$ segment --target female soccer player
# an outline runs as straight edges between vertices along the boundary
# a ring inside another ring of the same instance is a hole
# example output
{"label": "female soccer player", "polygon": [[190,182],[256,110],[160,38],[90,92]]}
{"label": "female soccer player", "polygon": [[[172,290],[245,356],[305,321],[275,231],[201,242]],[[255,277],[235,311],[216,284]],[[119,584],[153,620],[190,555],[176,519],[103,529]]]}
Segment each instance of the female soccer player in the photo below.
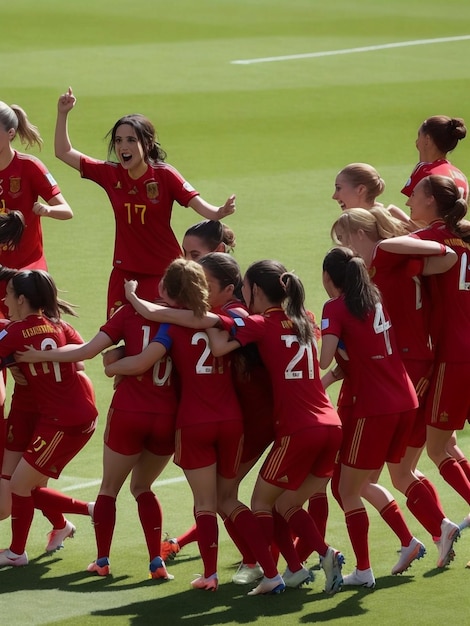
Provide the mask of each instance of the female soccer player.
{"label": "female soccer player", "polygon": [[203,256],[211,252],[223,252],[228,253],[233,251],[236,244],[234,232],[225,224],[219,221],[213,220],[205,220],[192,225],[185,233],[182,243],[183,254],[186,259],[191,259],[197,261]]}
{"label": "female soccer player", "polygon": [[[442,476],[462,497],[470,506],[470,482],[462,464],[448,454],[446,447],[454,432],[463,429],[470,411],[470,400],[462,390],[467,388],[470,380],[470,338],[468,334],[470,319],[470,306],[469,251],[470,237],[466,226],[461,223],[467,212],[467,203],[461,196],[459,187],[450,177],[432,175],[424,178],[416,186],[407,203],[411,210],[411,218],[425,222],[429,226],[414,233],[421,239],[432,240],[451,248],[458,254],[458,262],[446,273],[432,277],[432,327],[436,347],[435,364],[425,409],[427,428],[426,445],[428,455],[438,468]],[[453,537],[458,537],[458,531],[454,531]]]}
{"label": "female soccer player", "polygon": [[[222,355],[254,342],[270,375],[273,392],[275,441],[260,471],[252,498],[252,508],[262,524],[265,536],[269,538],[275,537],[281,552],[291,548],[282,541],[282,535],[275,532],[276,524],[292,528],[296,535],[309,543],[309,554],[316,550],[322,557],[322,564],[326,577],[325,591],[330,594],[339,590],[342,584],[341,567],[343,560],[342,554],[326,544],[309,514],[301,507],[311,495],[320,490],[332,475],[334,461],[341,439],[340,421],[322,387],[319,374],[313,318],[304,308],[304,290],[301,281],[276,261],[267,260],[253,263],[245,274],[242,292],[250,311],[250,317],[239,320],[222,315],[223,322],[230,334],[215,330],[208,331],[214,355]],[[252,593],[263,593],[269,582],[264,578]],[[297,575],[288,568],[284,575],[289,580]]]}
{"label": "female soccer player", "polygon": [[382,305],[379,292],[370,279],[364,261],[347,248],[335,248],[328,253],[323,263],[323,278],[325,289],[331,298],[324,306],[322,318],[322,340],[320,367],[325,370],[331,363],[339,347],[345,351],[350,366],[348,373],[353,401],[349,416],[343,423],[343,441],[340,453],[339,493],[345,515],[348,532],[357,561],[355,572],[344,577],[344,585],[375,586],[375,579],[370,565],[368,543],[368,516],[360,495],[374,470],[379,470],[386,461],[398,462],[403,455],[418,403],[416,394],[398,353],[389,317]]}
{"label": "female soccer player", "polygon": [[[234,354],[232,367],[234,378],[234,384],[243,417],[243,448],[234,488],[236,491],[240,483],[274,439],[271,387],[269,377],[254,346]],[[200,257],[199,262],[203,268],[209,288],[209,302],[212,312],[226,314],[235,317],[246,317],[249,313],[240,299],[242,278],[238,264],[232,256],[223,252],[213,252]],[[239,584],[249,584],[262,577],[263,572],[245,541],[238,534],[229,517],[220,512],[228,533],[242,554],[242,560],[237,571],[232,578],[232,582]],[[194,526],[179,537],[162,542],[162,557],[171,558],[190,542],[197,541],[197,528]],[[144,301],[138,299],[135,294],[135,285],[127,284],[126,294],[143,314],[151,317]],[[167,308],[161,314],[162,318],[171,319],[177,324],[180,310]],[[310,578],[308,571],[305,578]],[[154,313],[153,317],[159,317]]]}
{"label": "female soccer player", "polygon": [[361,207],[365,209],[370,209],[374,207],[383,205],[377,202],[377,197],[383,193],[385,188],[385,183],[375,168],[369,164],[363,163],[351,163],[343,168],[337,175],[335,181],[335,189],[332,199],[337,201],[342,211],[357,207]]}
{"label": "female soccer player", "polygon": [[[43,238],[40,217],[49,217],[65,221],[73,217],[72,210],[62,195],[56,182],[43,163],[36,157],[16,151],[11,144],[17,136],[27,147],[42,146],[42,140],[37,128],[31,124],[24,110],[17,105],[10,106],[0,101],[0,212],[4,213],[15,210],[21,211],[25,221],[25,229],[20,241],[12,248],[3,246],[0,252],[0,264],[6,267],[21,269],[47,269],[43,246]],[[5,285],[0,282],[0,309],[6,317],[3,299],[5,295]],[[40,197],[46,202],[39,202]]]}
{"label": "female soccer player", "polygon": [[[210,351],[208,338],[205,332],[164,324],[141,355],[124,358],[105,367],[106,375],[137,375],[146,370],[168,352],[180,376],[181,394],[177,415],[175,461],[183,470],[193,493],[198,545],[204,565],[204,574],[191,582],[194,588],[216,591],[218,585],[217,566],[217,545],[218,541],[217,510],[229,517],[239,534],[243,536],[257,558],[269,580],[262,593],[278,593],[286,588],[277,570],[264,537],[253,514],[236,496],[236,480],[243,440],[243,426],[242,415],[233,385],[230,360],[226,358],[215,358]],[[169,265],[160,286],[162,299],[170,305],[189,309],[200,319],[209,309],[209,288],[202,267],[195,262],[177,259]]]}
{"label": "female soccer player", "polygon": [[[370,211],[355,209],[343,213],[333,226],[332,233],[336,240],[350,247],[364,259],[373,281],[379,289],[394,329],[399,353],[416,390],[420,403],[404,456],[398,463],[388,463],[393,485],[407,496],[407,504],[411,511],[436,540],[446,534],[444,526],[449,526],[435,489],[428,479],[415,470],[426,439],[424,412],[425,398],[433,363],[433,353],[430,336],[429,320],[430,312],[429,299],[423,286],[423,276],[446,272],[457,262],[457,255],[449,248],[444,247],[436,242],[423,241],[407,236],[393,236],[403,232],[403,225],[386,211],[378,208]],[[414,539],[414,545],[402,544],[400,561],[408,567],[408,555],[419,559],[419,546]],[[446,541],[440,541],[438,567],[446,566],[452,547]]]}
{"label": "female soccer player", "polygon": [[403,194],[409,197],[420,180],[429,175],[438,175],[450,177],[458,187],[461,197],[468,199],[469,186],[466,176],[448,160],[448,153],[454,150],[459,142],[466,137],[467,131],[464,120],[460,118],[453,118],[443,115],[436,115],[425,120],[418,129],[418,135],[415,143],[419,154],[419,161],[402,190]]}
{"label": "female soccer player", "polygon": [[117,121],[109,133],[108,158],[114,153],[119,162],[101,161],[90,158],[73,148],[68,135],[67,124],[68,115],[77,101],[71,88],[59,98],[55,140],[56,156],[70,166],[80,171],[82,177],[96,182],[106,191],[115,214],[116,228],[113,267],[108,288],[108,314],[125,302],[124,293],[124,279],[138,279],[141,296],[151,301],[157,300],[159,281],[170,262],[181,255],[181,250],[170,225],[171,213],[174,200],[184,206],[189,206],[205,218],[219,220],[235,211],[235,195],[230,196],[223,205],[218,207],[210,204],[171,166],[165,163],[166,154],[158,142],[153,125],[148,119],[139,114],[126,115]]}
{"label": "female soccer player", "polygon": [[[174,451],[175,419],[177,403],[177,383],[170,358],[165,357],[142,375],[123,377],[117,385],[111,402],[104,437],[103,464],[103,477],[99,493],[94,507],[93,518],[97,547],[97,559],[89,565],[88,570],[102,576],[110,574],[110,552],[116,517],[116,499],[127,476],[131,473],[130,489],[137,502],[139,517],[147,544],[149,559],[149,577],[169,580],[173,578],[167,571],[160,555],[162,519],[162,510],[159,502],[152,490],[152,484],[161,473],[169,461]],[[51,350],[29,350],[16,356],[18,362],[38,363],[46,361],[61,362],[73,362],[91,359],[114,344],[124,341],[126,355],[140,354],[158,330],[159,324],[146,320],[139,315],[127,304],[119,308],[90,341],[79,346],[69,345]],[[107,363],[115,356],[112,351],[104,355]]]}
{"label": "female soccer player", "polygon": [[[77,371],[75,365],[62,366],[57,363],[46,363],[36,367],[28,364],[19,365],[27,382],[29,392],[33,397],[39,412],[39,417],[28,446],[11,476],[12,512],[11,518],[12,540],[10,548],[0,553],[0,566],[28,564],[25,548],[36,501],[35,492],[41,492],[49,477],[57,478],[67,464],[87,442],[95,430],[97,414],[91,382],[82,371]],[[51,277],[43,270],[26,270],[15,273],[8,283],[5,303],[12,321],[3,331],[0,338],[0,357],[6,358],[30,345],[39,348],[54,347],[83,340],[70,325],[60,319],[60,308],[73,312],[71,308],[58,303],[56,287]]]}

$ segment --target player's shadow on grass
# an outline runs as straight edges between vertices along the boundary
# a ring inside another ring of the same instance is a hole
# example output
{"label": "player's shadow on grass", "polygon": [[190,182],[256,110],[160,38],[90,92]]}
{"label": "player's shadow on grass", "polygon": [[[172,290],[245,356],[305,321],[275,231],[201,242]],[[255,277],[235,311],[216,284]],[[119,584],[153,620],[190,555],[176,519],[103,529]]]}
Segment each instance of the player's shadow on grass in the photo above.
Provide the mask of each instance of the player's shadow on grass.
{"label": "player's shadow on grass", "polygon": [[[166,623],[177,623],[182,620],[191,626],[214,626],[227,623],[250,624],[259,617],[276,619],[275,623],[291,624],[293,615],[297,623],[327,622],[338,618],[366,614],[367,610],[362,607],[362,600],[374,590],[351,588],[332,597],[321,592],[317,584],[299,589],[288,589],[278,596],[267,596],[247,597],[250,586],[236,586],[231,583],[221,584],[215,593],[190,589],[154,599],[93,612],[92,616],[111,617],[128,617],[131,626],[145,626],[157,615],[164,615]],[[393,588],[412,582],[413,578],[388,576],[378,579],[379,589]],[[310,614],[305,614],[310,605],[315,608]],[[171,590],[171,582],[165,591]]]}
{"label": "player's shadow on grass", "polygon": [[117,591],[129,588],[134,588],[140,585],[135,583],[127,586],[121,582],[131,577],[125,575],[117,577],[111,576],[104,577],[94,576],[85,570],[66,574],[62,572],[53,578],[49,574],[54,568],[54,564],[61,563],[61,558],[44,553],[29,561],[29,565],[25,567],[11,567],[0,569],[0,593],[9,593],[19,589],[24,590],[30,589],[35,590],[39,588],[46,590],[50,589],[55,590],[89,593],[91,591],[98,591],[108,588],[112,590],[112,585],[117,585],[115,589]]}
{"label": "player's shadow on grass", "polygon": [[316,594],[306,588],[287,591],[279,595],[250,597],[246,595],[251,586],[237,586],[232,583],[220,584],[217,592],[212,592],[190,589],[165,596],[108,609],[91,612],[91,616],[116,618],[126,616],[131,626],[146,626],[160,615],[166,624],[174,624],[182,622],[191,626],[213,626],[229,623],[247,624],[256,621],[258,617],[269,617],[289,623],[289,616],[304,610],[305,604],[315,599]]}
{"label": "player's shadow on grass", "polygon": [[327,622],[333,619],[345,617],[352,617],[356,618],[368,614],[369,610],[362,606],[364,598],[373,593],[380,593],[380,591],[401,586],[413,582],[413,577],[408,577],[386,576],[376,579],[376,587],[371,589],[360,587],[345,587],[340,593],[335,596],[336,600],[340,599],[340,601],[333,610],[329,609],[325,602],[325,610],[318,610],[310,614],[305,614],[299,617],[299,623],[306,624],[317,622]]}

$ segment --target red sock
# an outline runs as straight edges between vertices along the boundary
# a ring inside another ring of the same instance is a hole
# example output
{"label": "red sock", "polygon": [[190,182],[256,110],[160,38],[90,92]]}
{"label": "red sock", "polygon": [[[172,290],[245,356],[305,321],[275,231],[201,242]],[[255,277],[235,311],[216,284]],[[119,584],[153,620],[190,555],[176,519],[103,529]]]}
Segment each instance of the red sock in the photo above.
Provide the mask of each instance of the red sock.
{"label": "red sock", "polygon": [[302,565],[302,562],[299,557],[297,549],[294,545],[292,538],[292,532],[291,528],[284,517],[274,508],[273,513],[274,531],[276,543],[279,548],[281,553],[285,560],[290,571],[295,572],[301,569]]}
{"label": "red sock", "polygon": [[229,515],[239,535],[243,537],[255,557],[255,563],[256,561],[262,566],[265,577],[272,578],[278,574],[277,569],[270,552],[270,547],[263,534],[258,520],[249,508],[241,504]]}
{"label": "red sock", "polygon": [[296,536],[302,541],[308,556],[315,550],[320,556],[325,556],[328,547],[316,526],[314,521],[307,511],[300,507],[293,507],[288,510],[284,516],[289,526]]}
{"label": "red sock", "polygon": [[197,526],[195,523],[193,526],[180,536],[177,538],[177,542],[180,548],[182,548],[188,544],[197,541]]}
{"label": "red sock", "polygon": [[436,502],[433,496],[426,485],[420,480],[416,480],[407,489],[405,495],[407,499],[406,503],[409,510],[427,531],[434,537],[439,537],[441,533],[441,523],[445,516],[443,510]]}
{"label": "red sock", "polygon": [[431,494],[440,508],[442,509],[442,506],[438,492],[434,485],[427,477],[423,476],[418,479],[428,488],[428,489],[431,493]]}
{"label": "red sock", "polygon": [[242,559],[242,563],[249,565],[254,565],[257,561],[256,557],[255,557],[244,538],[238,531],[234,523],[230,517],[225,516],[221,515],[227,532],[235,545],[238,549],[241,555]]}
{"label": "red sock", "polygon": [[215,512],[207,511],[197,511],[195,515],[197,528],[197,540],[201,557],[204,564],[204,577],[208,578],[217,572],[218,544],[218,531],[217,516]]}
{"label": "red sock", "polygon": [[156,496],[151,490],[140,494],[136,499],[138,510],[140,520],[148,549],[149,557],[149,561],[152,561],[155,557],[160,555],[162,530],[162,512],[160,504]]}
{"label": "red sock", "polygon": [[10,550],[15,553],[20,555],[24,553],[29,532],[32,522],[34,514],[34,504],[32,496],[25,497],[12,493],[11,527],[12,531],[12,541],[10,546]]}
{"label": "red sock", "polygon": [[[326,493],[321,492],[316,494],[309,499],[308,510],[309,515],[311,516],[322,538],[324,539],[326,534],[326,528],[329,510],[328,499]],[[310,555],[308,546],[307,546],[300,536],[295,545],[301,562],[305,562]]]}
{"label": "red sock", "polygon": [[438,468],[440,473],[446,482],[451,485],[456,492],[470,505],[470,483],[461,466],[454,458],[450,457],[440,463]]}
{"label": "red sock", "polygon": [[273,515],[271,511],[256,511],[254,514],[258,521],[261,526],[261,530],[265,538],[268,543],[268,545],[272,545],[274,540],[274,530]]}
{"label": "red sock", "polygon": [[468,480],[470,481],[470,465],[469,461],[465,458],[462,458],[457,461],[464,473]]}
{"label": "red sock", "polygon": [[319,532],[323,538],[326,536],[326,529],[329,511],[329,505],[326,493],[322,492],[315,494],[309,499],[308,512],[314,521]]}
{"label": "red sock", "polygon": [[116,498],[105,495],[99,495],[96,500],[93,517],[95,534],[97,546],[97,558],[109,557],[112,540],[115,526],[116,516]]}
{"label": "red sock", "polygon": [[76,500],[58,491],[48,488],[35,488],[32,493],[35,508],[41,510],[43,514],[51,523],[54,529],[60,529],[64,528],[66,521],[62,513],[73,513],[81,515],[89,515],[88,504],[87,502]]}
{"label": "red sock", "polygon": [[403,515],[396,501],[394,500],[386,505],[379,513],[387,524],[397,536],[399,538],[401,546],[408,547],[413,537],[407,525]]}
{"label": "red sock", "polygon": [[345,517],[347,529],[357,562],[356,567],[360,570],[365,570],[370,568],[369,550],[368,543],[368,539],[369,519],[365,508],[361,508],[346,512]]}

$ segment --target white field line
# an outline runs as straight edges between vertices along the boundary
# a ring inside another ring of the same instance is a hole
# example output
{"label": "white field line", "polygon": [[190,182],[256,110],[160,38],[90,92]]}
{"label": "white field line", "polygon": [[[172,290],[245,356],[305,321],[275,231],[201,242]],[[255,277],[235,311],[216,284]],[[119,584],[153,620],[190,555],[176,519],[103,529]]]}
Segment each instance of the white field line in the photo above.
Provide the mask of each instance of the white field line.
{"label": "white field line", "polygon": [[[63,487],[60,487],[60,491],[64,492],[68,492],[76,490],[81,489],[98,486],[101,484],[101,478],[92,480]],[[157,487],[159,486],[163,486],[185,481],[187,479],[183,476],[179,477],[175,477],[170,479],[156,481],[152,484]]]}
{"label": "white field line", "polygon": [[325,51],[310,53],[299,54],[259,58],[234,60],[229,63],[233,64],[246,65],[262,63],[277,62],[331,56],[368,52],[387,49],[436,44],[461,41],[470,40],[470,35],[457,36],[429,39],[424,39],[360,47],[337,50]]}

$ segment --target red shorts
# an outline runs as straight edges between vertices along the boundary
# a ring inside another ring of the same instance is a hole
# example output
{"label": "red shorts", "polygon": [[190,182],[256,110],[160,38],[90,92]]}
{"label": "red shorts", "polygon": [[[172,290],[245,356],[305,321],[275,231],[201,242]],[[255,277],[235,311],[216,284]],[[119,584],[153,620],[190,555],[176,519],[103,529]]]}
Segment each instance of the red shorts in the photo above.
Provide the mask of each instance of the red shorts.
{"label": "red shorts", "polygon": [[235,478],[239,467],[243,442],[243,425],[241,421],[235,420],[212,422],[190,426],[186,426],[176,431],[175,452],[174,462],[184,470],[189,470],[207,467],[216,463],[217,467],[217,473],[224,478],[230,479]]}
{"label": "red shorts", "polygon": [[359,469],[379,469],[386,462],[398,463],[405,453],[409,440],[415,417],[415,409],[408,412],[361,418],[349,416],[343,424],[343,441],[340,452],[340,462],[345,465]]}
{"label": "red shorts", "polygon": [[415,448],[420,448],[425,445],[426,437],[426,427],[425,410],[426,398],[429,390],[430,380],[433,368],[433,361],[405,360],[404,362],[406,370],[415,388],[419,402],[416,412],[415,418],[409,441],[408,446]]}
{"label": "red shorts", "polygon": [[304,429],[291,435],[276,439],[260,470],[260,476],[267,482],[281,488],[296,491],[310,474],[319,477],[332,477],[336,456],[341,444],[342,436],[342,429],[338,426],[329,426],[325,425]]}
{"label": "red shorts", "polygon": [[124,287],[124,279],[129,280],[133,279],[138,281],[137,295],[143,299],[148,300],[152,302],[159,299],[159,284],[162,276],[158,275],[140,274],[117,269],[113,268],[109,279],[107,299],[107,309],[108,317],[121,306],[127,302]]}
{"label": "red shorts", "polygon": [[85,445],[91,437],[95,429],[97,420],[95,419],[85,424],[61,429],[49,422],[39,421],[29,445],[23,455],[24,459],[41,474],[54,478],[58,478],[64,468],[77,454]]}
{"label": "red shorts", "polygon": [[162,414],[150,412],[132,412],[116,409],[111,407],[108,412],[106,428],[104,434],[104,442],[111,450],[124,455],[134,455],[146,450],[158,456],[171,456],[174,452],[175,430],[175,414]]}
{"label": "red shorts", "polygon": [[6,443],[5,448],[11,451],[21,452],[25,451],[32,440],[35,429],[40,417],[36,411],[24,411],[12,407],[9,414],[7,421]]}
{"label": "red shorts", "polygon": [[425,407],[426,424],[435,428],[449,431],[462,430],[470,413],[470,395],[469,391],[470,383],[470,363],[436,363]]}

